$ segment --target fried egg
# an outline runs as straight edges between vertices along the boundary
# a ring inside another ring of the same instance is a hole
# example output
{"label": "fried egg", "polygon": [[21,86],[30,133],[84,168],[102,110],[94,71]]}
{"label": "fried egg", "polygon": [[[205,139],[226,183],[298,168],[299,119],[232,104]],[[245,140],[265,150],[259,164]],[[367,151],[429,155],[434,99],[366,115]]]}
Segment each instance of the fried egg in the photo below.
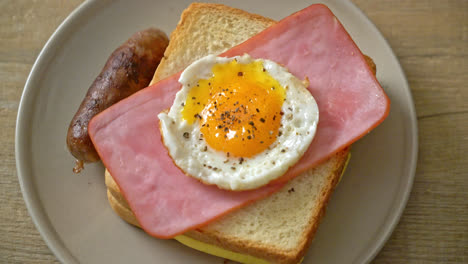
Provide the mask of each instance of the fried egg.
{"label": "fried egg", "polygon": [[301,158],[313,140],[319,117],[318,107],[313,97],[307,89],[305,83],[293,75],[285,68],[270,60],[254,59],[246,54],[242,56],[227,58],[210,55],[198,60],[189,66],[181,75],[179,81],[182,85],[169,111],[159,113],[162,140],[174,162],[184,173],[206,184],[216,184],[219,188],[238,191],[258,188],[281,176]]}

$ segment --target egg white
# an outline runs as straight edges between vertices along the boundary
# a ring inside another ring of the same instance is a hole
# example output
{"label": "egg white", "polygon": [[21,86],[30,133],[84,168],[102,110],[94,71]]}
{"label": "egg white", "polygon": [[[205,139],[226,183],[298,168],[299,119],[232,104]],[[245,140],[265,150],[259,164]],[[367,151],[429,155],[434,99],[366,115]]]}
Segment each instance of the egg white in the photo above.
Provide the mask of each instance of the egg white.
{"label": "egg white", "polygon": [[283,67],[272,61],[261,59],[267,72],[284,87],[286,94],[282,107],[284,114],[281,119],[281,135],[277,136],[276,141],[269,146],[266,150],[250,158],[227,157],[226,153],[212,149],[200,134],[200,124],[198,120],[191,124],[184,120],[182,116],[183,104],[186,100],[191,87],[195,87],[199,79],[210,79],[213,75],[211,69],[216,64],[228,63],[235,58],[239,63],[248,64],[255,60],[247,54],[231,58],[226,58],[210,55],[193,62],[181,75],[179,81],[182,85],[169,112],[163,112],[159,114],[160,124],[163,142],[176,165],[188,175],[197,179],[206,184],[214,184],[223,189],[234,190],[238,191],[258,188],[281,176],[300,159],[308,148],[314,137],[319,119],[319,112],[317,104],[303,82],[290,73]]}

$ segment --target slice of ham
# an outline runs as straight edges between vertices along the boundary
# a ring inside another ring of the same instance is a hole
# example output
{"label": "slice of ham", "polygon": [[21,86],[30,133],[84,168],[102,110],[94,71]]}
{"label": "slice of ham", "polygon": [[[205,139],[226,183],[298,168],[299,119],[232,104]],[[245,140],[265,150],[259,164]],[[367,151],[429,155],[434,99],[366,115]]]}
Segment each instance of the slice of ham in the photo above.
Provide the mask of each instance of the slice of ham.
{"label": "slice of ham", "polygon": [[220,189],[213,185],[208,186],[186,175],[176,167],[162,143],[157,114],[171,106],[180,85],[177,76],[165,80],[145,89],[115,106],[107,109],[103,113],[91,120],[88,131],[102,161],[116,182],[143,229],[151,235],[160,238],[170,238],[207,223],[248,203],[254,201],[272,193],[282,187],[281,183],[269,185],[256,190],[240,192],[233,192]]}
{"label": "slice of ham", "polygon": [[296,13],[288,17],[245,42],[222,54],[228,57],[246,53],[255,58],[266,58],[281,64],[297,77],[304,80],[307,76],[310,83],[309,90],[317,102],[319,109],[319,121],[315,138],[301,160],[284,175],[274,182],[284,182],[320,163],[365,135],[383,121],[388,115],[390,102],[368,65],[363,55],[339,21],[326,6],[317,4]]}
{"label": "slice of ham", "polygon": [[313,5],[288,17],[254,37],[226,52],[223,56],[241,55],[247,53],[254,57],[269,59],[283,65],[299,78],[308,78],[310,83],[309,89],[317,101],[320,112],[320,119],[315,139],[302,159],[285,174],[278,182],[252,191],[236,192],[221,190],[214,186],[207,186],[183,174],[174,164],[162,143],[157,115],[161,111],[170,107],[180,86],[178,82],[179,73],[145,89],[109,108],[90,121],[89,132],[95,146],[103,162],[113,176],[143,229],[151,235],[161,238],[170,238],[208,223],[238,208],[272,193],[280,189],[285,181],[314,166],[346,147],[367,133],[381,122],[388,115],[389,101],[367,65],[363,56],[342,26],[328,8],[322,5]]}

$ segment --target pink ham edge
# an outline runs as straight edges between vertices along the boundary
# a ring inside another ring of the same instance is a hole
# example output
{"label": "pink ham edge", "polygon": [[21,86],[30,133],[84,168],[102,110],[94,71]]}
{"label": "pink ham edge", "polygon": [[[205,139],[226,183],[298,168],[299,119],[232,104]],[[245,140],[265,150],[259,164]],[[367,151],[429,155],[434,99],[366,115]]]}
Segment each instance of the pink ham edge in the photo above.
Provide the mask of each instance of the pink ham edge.
{"label": "pink ham edge", "polygon": [[[308,78],[310,82],[308,89],[316,100],[319,108],[319,122],[313,142],[299,162],[274,182],[285,182],[316,165],[324,161],[365,135],[378,125],[388,116],[390,102],[377,80],[368,66],[360,50],[332,12],[325,5],[317,4],[289,16],[276,25],[267,29],[243,43],[222,54],[223,56],[230,57],[246,53],[255,58],[267,58],[284,66],[293,74],[300,79]],[[303,36],[309,33],[303,29],[317,29],[317,35],[304,37],[301,41],[290,41],[296,36]],[[295,53],[287,52],[291,45],[295,48]],[[339,79],[335,77],[336,72],[342,72]],[[316,7],[310,14],[305,10]],[[275,47],[275,49],[264,49],[268,45]],[[310,72],[305,74],[304,69],[314,69]],[[334,90],[334,96],[330,96],[329,90]],[[264,45],[256,45],[257,41]],[[313,58],[322,58],[317,61]]]}
{"label": "pink ham edge", "polygon": [[284,184],[277,184],[263,187],[257,190],[241,192],[232,192],[220,189],[215,186],[205,185],[192,178],[185,175],[175,166],[166,149],[162,144],[157,113],[170,107],[180,86],[178,78],[173,77],[141,91],[135,96],[130,97],[121,102],[121,107],[111,107],[90,121],[89,127],[90,135],[103,162],[119,186],[141,226],[149,234],[159,238],[170,238],[194,228],[198,227],[250,202],[261,198],[281,188]]}
{"label": "pink ham edge", "polygon": [[[228,192],[213,186],[204,185],[185,175],[174,165],[161,141],[158,125],[157,113],[170,107],[180,86],[178,74],[145,89],[113,106],[90,121],[89,132],[102,160],[118,184],[144,230],[154,236],[161,238],[170,238],[210,222],[227,213],[248,203],[266,196],[280,189],[283,184],[274,184],[251,191],[241,192]],[[389,100],[370,71],[361,53],[344,29],[328,8],[322,5],[313,5],[288,17],[256,36],[223,54],[225,56],[241,55],[247,53],[254,57],[270,59],[284,65],[294,74],[300,78],[308,77],[310,82],[310,90],[319,105],[320,119],[316,136],[311,146],[299,163],[292,167],[282,179],[289,179],[308,169],[348,146],[383,121],[389,110]]]}

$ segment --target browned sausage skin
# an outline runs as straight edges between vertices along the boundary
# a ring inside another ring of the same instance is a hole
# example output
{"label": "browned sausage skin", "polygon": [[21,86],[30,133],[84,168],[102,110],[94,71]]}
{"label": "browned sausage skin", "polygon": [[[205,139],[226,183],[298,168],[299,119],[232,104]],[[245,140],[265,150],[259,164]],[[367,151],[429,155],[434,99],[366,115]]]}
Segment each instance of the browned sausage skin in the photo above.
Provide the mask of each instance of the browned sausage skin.
{"label": "browned sausage skin", "polygon": [[136,33],[122,45],[112,53],[101,72],[90,87],[78,110],[72,120],[69,127],[67,135],[67,145],[69,150],[78,161],[90,162],[94,162],[100,159],[94,147],[88,134],[88,124],[90,119],[115,103],[148,86],[168,44],[168,39],[165,33],[157,29],[151,28]]}

